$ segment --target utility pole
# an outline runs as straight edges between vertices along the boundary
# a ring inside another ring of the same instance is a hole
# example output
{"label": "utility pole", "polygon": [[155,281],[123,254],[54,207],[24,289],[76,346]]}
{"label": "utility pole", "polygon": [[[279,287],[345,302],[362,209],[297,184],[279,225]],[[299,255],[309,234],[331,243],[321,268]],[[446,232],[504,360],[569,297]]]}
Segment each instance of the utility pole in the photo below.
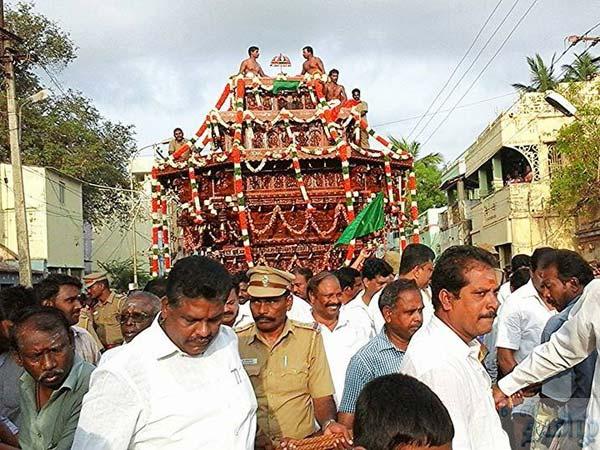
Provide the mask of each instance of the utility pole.
{"label": "utility pole", "polygon": [[32,275],[28,235],[27,219],[20,150],[19,127],[16,104],[16,93],[13,62],[15,55],[10,50],[10,40],[21,41],[19,37],[4,29],[4,17],[3,0],[0,0],[0,54],[3,63],[5,87],[7,100],[8,126],[11,155],[15,217],[20,284],[27,286],[32,286]]}
{"label": "utility pole", "polygon": [[138,282],[137,259],[137,240],[136,219],[135,204],[136,198],[134,190],[133,176],[133,157],[130,163],[130,188],[131,199],[132,229],[132,246],[133,280],[134,288],[138,290]]}

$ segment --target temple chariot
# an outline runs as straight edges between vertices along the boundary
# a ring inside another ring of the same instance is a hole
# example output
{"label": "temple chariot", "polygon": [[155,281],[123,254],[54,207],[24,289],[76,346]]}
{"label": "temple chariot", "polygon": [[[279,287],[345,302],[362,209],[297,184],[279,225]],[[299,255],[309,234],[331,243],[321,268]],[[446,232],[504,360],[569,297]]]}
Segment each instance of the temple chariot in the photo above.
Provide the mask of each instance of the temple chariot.
{"label": "temple chariot", "polygon": [[[369,240],[376,240],[381,244],[392,236],[400,248],[419,237],[416,198],[416,184],[411,156],[375,133],[361,114],[358,102],[354,100],[326,102],[323,91],[326,76],[318,73],[292,77],[281,73],[274,78],[237,75],[230,77],[213,109],[208,113],[189,142],[167,158],[156,160],[152,173],[152,212],[153,218],[151,271],[154,276],[170,270],[172,255],[204,254],[220,260],[231,270],[240,270],[258,264],[266,264],[284,269],[300,264],[316,271],[338,267],[352,260],[354,253]],[[356,215],[379,192],[384,192],[386,227],[381,232],[343,246],[334,246],[335,241]]]}

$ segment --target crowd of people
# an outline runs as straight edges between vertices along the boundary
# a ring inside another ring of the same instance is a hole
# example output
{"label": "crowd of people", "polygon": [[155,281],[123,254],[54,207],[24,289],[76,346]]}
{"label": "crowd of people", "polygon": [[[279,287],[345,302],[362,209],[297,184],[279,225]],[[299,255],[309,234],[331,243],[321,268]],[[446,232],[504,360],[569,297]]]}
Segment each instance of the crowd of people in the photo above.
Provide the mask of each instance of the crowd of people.
{"label": "crowd of people", "polygon": [[313,448],[380,450],[598,449],[596,420],[600,407],[593,382],[596,359],[599,282],[586,260],[571,250],[539,248],[531,255],[513,256],[508,273],[501,272],[496,255],[474,246],[452,246],[436,259],[432,250],[423,244],[410,244],[399,259],[378,258],[363,252],[352,266],[314,274],[304,266],[289,272],[262,265],[231,275],[221,263],[198,255],[178,260],[167,277],[151,280],[143,290],[120,295],[111,290],[107,274],[93,273],[81,279],[53,273],[32,288],[17,286],[0,291],[0,449],[251,449],[300,448],[309,441]]}

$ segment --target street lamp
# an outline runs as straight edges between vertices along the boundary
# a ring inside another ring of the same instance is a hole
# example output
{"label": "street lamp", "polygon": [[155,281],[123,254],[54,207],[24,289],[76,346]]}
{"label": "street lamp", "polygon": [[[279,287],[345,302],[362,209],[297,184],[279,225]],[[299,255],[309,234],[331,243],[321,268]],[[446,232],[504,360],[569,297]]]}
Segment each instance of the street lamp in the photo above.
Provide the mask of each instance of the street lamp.
{"label": "street lamp", "polygon": [[564,97],[560,94],[551,90],[547,90],[544,95],[544,98],[548,104],[549,104],[564,115],[568,117],[573,117],[578,120],[579,119],[576,114],[578,109]]}
{"label": "street lamp", "polygon": [[22,108],[27,104],[41,101],[49,97],[50,94],[48,90],[43,90],[25,99],[19,107],[17,115],[16,107],[14,77],[9,77],[6,84],[7,98],[7,109],[8,117],[10,149],[13,183],[13,190],[15,206],[15,222],[17,242],[19,269],[19,277],[20,283],[27,286],[31,286],[32,282],[32,273],[30,253],[24,188],[20,149],[21,131],[21,116]]}

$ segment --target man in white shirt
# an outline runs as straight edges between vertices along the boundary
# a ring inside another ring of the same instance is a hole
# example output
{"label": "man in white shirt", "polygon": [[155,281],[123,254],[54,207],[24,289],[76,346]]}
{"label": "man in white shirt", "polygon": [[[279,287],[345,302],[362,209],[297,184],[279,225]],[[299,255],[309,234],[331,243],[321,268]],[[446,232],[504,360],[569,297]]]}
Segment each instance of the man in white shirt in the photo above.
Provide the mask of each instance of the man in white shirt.
{"label": "man in white shirt", "polygon": [[346,304],[342,310],[342,315],[349,320],[352,326],[360,330],[369,339],[375,336],[378,331],[375,327],[374,321],[369,308],[371,302],[378,304],[379,294],[386,284],[393,280],[393,269],[387,262],[380,258],[372,257],[368,257],[364,262],[361,274],[363,285],[363,289],[353,300]]}
{"label": "man in white shirt", "polygon": [[498,300],[502,306],[504,302],[512,293],[510,281],[510,274],[514,273],[519,269],[523,267],[529,268],[531,264],[531,259],[529,255],[523,254],[518,254],[513,256],[511,260],[511,264],[508,279],[502,284],[498,293]]}
{"label": "man in white shirt", "polygon": [[[424,305],[423,316],[423,324],[427,324],[434,312],[429,286],[434,265],[435,253],[427,246],[423,244],[409,244],[402,252],[399,269],[399,279],[413,280],[420,290]],[[377,302],[372,301],[369,306],[369,311],[373,319],[376,330],[379,331],[385,322]]]}
{"label": "man in white shirt", "polygon": [[432,277],[432,287],[435,316],[410,341],[400,369],[402,373],[413,376],[429,386],[440,398],[450,413],[455,430],[455,436],[452,443],[453,450],[510,450],[509,438],[503,430],[492,398],[491,379],[479,361],[481,346],[476,338],[490,331],[499,305],[496,296],[500,275],[494,268],[496,264],[495,258],[488,251],[472,246],[454,246],[446,250],[437,261]]}
{"label": "man in white shirt", "polygon": [[161,300],[154,294],[148,291],[141,291],[137,290],[130,293],[122,306],[118,319],[124,340],[123,344],[107,350],[102,354],[100,365],[105,363],[123,350],[125,345],[129,343],[143,331],[151,326],[161,309]]}
{"label": "man in white shirt", "polygon": [[[556,312],[554,308],[545,301],[543,293],[543,272],[541,268],[554,254],[556,250],[546,247],[535,250],[531,258],[531,279],[529,283],[513,292],[502,306],[498,319],[496,343],[498,367],[500,374],[508,374],[520,362],[524,360],[541,341],[542,332],[547,322]],[[540,397],[536,395],[526,398],[522,404],[515,407],[512,411],[514,442],[520,448],[527,448],[531,438],[531,433],[536,406]]]}
{"label": "man in white shirt", "polygon": [[334,398],[338,406],[343,392],[346,370],[350,359],[367,341],[366,337],[355,330],[346,318],[340,316],[341,300],[341,288],[337,278],[332,272],[321,272],[309,280],[307,292],[312,305],[312,314],[315,321],[319,326],[323,340],[326,354],[335,390]]}
{"label": "man in white shirt", "polygon": [[341,300],[342,305],[345,305],[354,299],[362,289],[362,279],[360,271],[352,267],[345,266],[336,270],[334,274],[338,279],[341,289],[342,289]]}
{"label": "man in white shirt", "polygon": [[223,322],[223,324],[236,330],[243,327],[248,324],[254,322],[249,308],[249,303],[247,302],[243,305],[239,305],[238,288],[234,286],[231,290],[225,303]]}
{"label": "man in white shirt", "polygon": [[161,313],[150,327],[125,346],[120,353],[99,367],[92,375],[90,390],[84,399],[73,448],[91,450],[128,449],[133,450],[156,449],[253,449],[256,427],[256,400],[249,380],[240,360],[236,335],[230,328],[221,325],[225,299],[232,287],[232,280],[226,269],[216,261],[202,256],[191,256],[177,261],[169,275],[166,298],[162,303]]}
{"label": "man in white shirt", "polygon": [[77,278],[64,274],[56,273],[50,275],[35,285],[34,289],[36,296],[42,305],[52,307],[61,311],[65,316],[71,325],[74,336],[75,352],[81,359],[95,365],[100,361],[100,348],[89,332],[83,328],[77,326],[82,308],[81,299],[82,282]]}
{"label": "man in white shirt", "polygon": [[312,271],[310,269],[303,267],[297,267],[292,273],[294,277],[291,285],[292,297],[292,306],[287,315],[289,319],[304,323],[310,323],[314,322],[312,315],[310,303],[307,294],[307,287],[309,282],[313,275]]}
{"label": "man in white shirt", "polygon": [[[516,366],[510,374],[500,380],[494,394],[498,407],[506,407],[509,403],[508,397],[516,393],[529,385],[543,381],[578,364],[588,357],[595,350],[600,349],[600,331],[599,327],[600,307],[600,280],[595,280],[590,282],[585,288],[580,299],[571,312],[569,319],[551,336],[549,341],[535,348],[527,358]],[[581,443],[583,450],[600,450],[600,438],[598,424],[598,419],[600,415],[600,359],[597,359],[592,387],[592,394],[589,402],[586,416],[585,435]]]}

